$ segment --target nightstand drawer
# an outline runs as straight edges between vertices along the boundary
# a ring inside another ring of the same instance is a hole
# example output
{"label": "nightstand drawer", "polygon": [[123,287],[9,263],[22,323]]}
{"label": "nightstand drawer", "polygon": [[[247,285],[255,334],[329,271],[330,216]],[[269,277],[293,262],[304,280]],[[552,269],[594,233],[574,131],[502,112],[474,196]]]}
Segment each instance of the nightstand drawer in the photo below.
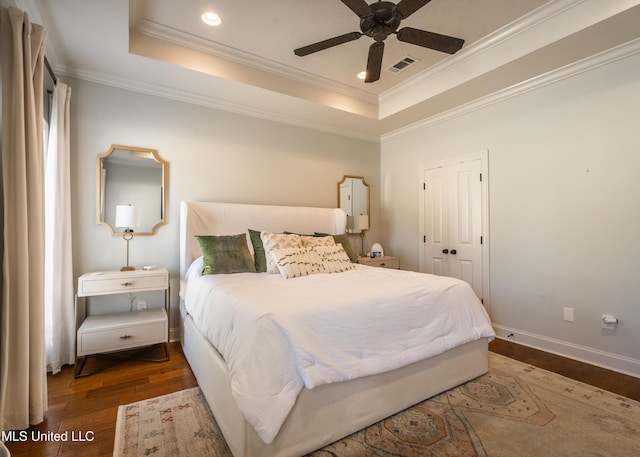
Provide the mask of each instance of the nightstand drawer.
{"label": "nightstand drawer", "polygon": [[167,338],[167,317],[164,308],[134,312],[92,316],[87,317],[78,330],[78,346],[77,355],[81,356],[114,351],[166,342]]}
{"label": "nightstand drawer", "polygon": [[359,263],[369,266],[375,267],[379,267],[393,269],[399,269],[399,257],[384,256],[386,257],[375,257],[377,258],[362,257],[359,259]]}
{"label": "nightstand drawer", "polygon": [[80,277],[78,281],[78,297],[124,293],[131,291],[156,290],[162,290],[168,288],[168,274],[163,270],[151,272],[127,272],[123,273],[119,272],[115,273],[114,272],[87,274]]}

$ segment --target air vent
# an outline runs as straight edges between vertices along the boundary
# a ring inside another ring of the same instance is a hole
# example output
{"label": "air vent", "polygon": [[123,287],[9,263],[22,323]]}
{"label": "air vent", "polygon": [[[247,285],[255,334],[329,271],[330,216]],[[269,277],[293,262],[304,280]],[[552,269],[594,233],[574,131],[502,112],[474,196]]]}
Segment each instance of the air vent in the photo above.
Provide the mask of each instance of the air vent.
{"label": "air vent", "polygon": [[394,73],[398,73],[405,70],[406,69],[417,62],[418,62],[418,60],[408,55],[387,69],[389,70],[389,71]]}

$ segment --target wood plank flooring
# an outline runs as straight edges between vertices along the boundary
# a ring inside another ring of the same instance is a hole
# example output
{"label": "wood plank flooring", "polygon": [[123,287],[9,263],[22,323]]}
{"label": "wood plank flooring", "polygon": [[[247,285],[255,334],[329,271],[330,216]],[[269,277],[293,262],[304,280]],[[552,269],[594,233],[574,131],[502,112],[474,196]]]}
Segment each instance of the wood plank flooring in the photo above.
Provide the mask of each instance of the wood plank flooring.
{"label": "wood plank flooring", "polygon": [[[74,379],[74,367],[65,366],[60,373],[48,376],[49,409],[44,422],[27,430],[29,439],[24,442],[5,442],[13,457],[78,457],[112,457],[116,418],[118,406],[197,386],[196,380],[181,350],[179,343],[171,343],[170,361],[158,363],[137,361],[126,361],[109,367],[110,363],[90,357],[86,365],[87,369],[92,370],[104,365],[109,366],[103,370],[90,376],[78,379]],[[49,432],[60,433],[69,431],[68,441],[33,441],[30,435]],[[75,437],[92,441],[72,441],[71,433],[75,432]]]}
{"label": "wood plank flooring", "polygon": [[[196,382],[178,343],[172,343],[170,361],[158,363],[131,361],[124,362],[85,378],[75,379],[73,367],[65,367],[61,373],[48,377],[49,393],[49,409],[44,422],[27,430],[29,439],[23,442],[17,441],[6,443],[13,457],[69,457],[73,456],[94,457],[112,457],[115,432],[116,413],[118,406],[196,386]],[[591,384],[621,395],[640,401],[640,379],[624,375],[502,340],[496,340],[489,345],[491,351]],[[32,441],[31,433],[59,433],[69,431],[69,441]],[[86,439],[91,441],[71,441],[71,432],[75,432],[75,438]],[[89,361],[87,368],[95,367],[101,361]]]}

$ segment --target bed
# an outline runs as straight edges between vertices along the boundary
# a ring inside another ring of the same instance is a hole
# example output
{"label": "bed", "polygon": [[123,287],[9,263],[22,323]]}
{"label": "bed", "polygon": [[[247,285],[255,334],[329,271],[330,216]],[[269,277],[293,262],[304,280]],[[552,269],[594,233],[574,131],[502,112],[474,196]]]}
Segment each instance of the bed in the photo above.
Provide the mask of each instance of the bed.
{"label": "bed", "polygon": [[[202,275],[202,250],[197,235],[217,236],[243,234],[249,229],[272,233],[327,234],[337,235],[345,233],[346,214],[339,209],[196,202],[182,202],[180,218],[180,295],[181,339],[183,350],[234,457],[298,456],[311,452],[434,395],[486,373],[488,366],[488,342],[495,336],[485,311],[467,284],[448,278],[350,264],[348,271],[332,274],[313,274],[287,279],[278,274],[256,273]],[[412,336],[406,344],[393,334],[394,327],[411,329],[399,332]],[[428,327],[434,327],[434,343],[421,344]],[[427,301],[430,309],[425,318],[414,316]],[[435,309],[453,310],[438,318]],[[389,341],[374,348],[377,341],[389,336]]]}

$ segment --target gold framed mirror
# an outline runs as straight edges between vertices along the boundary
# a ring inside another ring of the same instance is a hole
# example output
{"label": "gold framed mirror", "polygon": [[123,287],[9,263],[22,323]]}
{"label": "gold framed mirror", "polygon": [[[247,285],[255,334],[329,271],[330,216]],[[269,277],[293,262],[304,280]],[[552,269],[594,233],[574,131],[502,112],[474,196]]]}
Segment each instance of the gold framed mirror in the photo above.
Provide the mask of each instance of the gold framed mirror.
{"label": "gold framed mirror", "polygon": [[341,181],[337,184],[338,196],[338,207],[344,210],[347,215],[347,234],[355,234],[360,235],[370,228],[370,186],[362,176],[345,175]]}
{"label": "gold framed mirror", "polygon": [[96,178],[97,185],[96,198],[96,219],[98,224],[103,225],[109,229],[113,235],[123,235],[125,227],[116,227],[116,206],[130,205],[136,208],[139,222],[137,227],[133,228],[135,235],[154,235],[158,228],[166,223],[166,208],[167,162],[160,158],[156,149],[152,149],[119,145],[112,145],[107,152],[98,155]]}

